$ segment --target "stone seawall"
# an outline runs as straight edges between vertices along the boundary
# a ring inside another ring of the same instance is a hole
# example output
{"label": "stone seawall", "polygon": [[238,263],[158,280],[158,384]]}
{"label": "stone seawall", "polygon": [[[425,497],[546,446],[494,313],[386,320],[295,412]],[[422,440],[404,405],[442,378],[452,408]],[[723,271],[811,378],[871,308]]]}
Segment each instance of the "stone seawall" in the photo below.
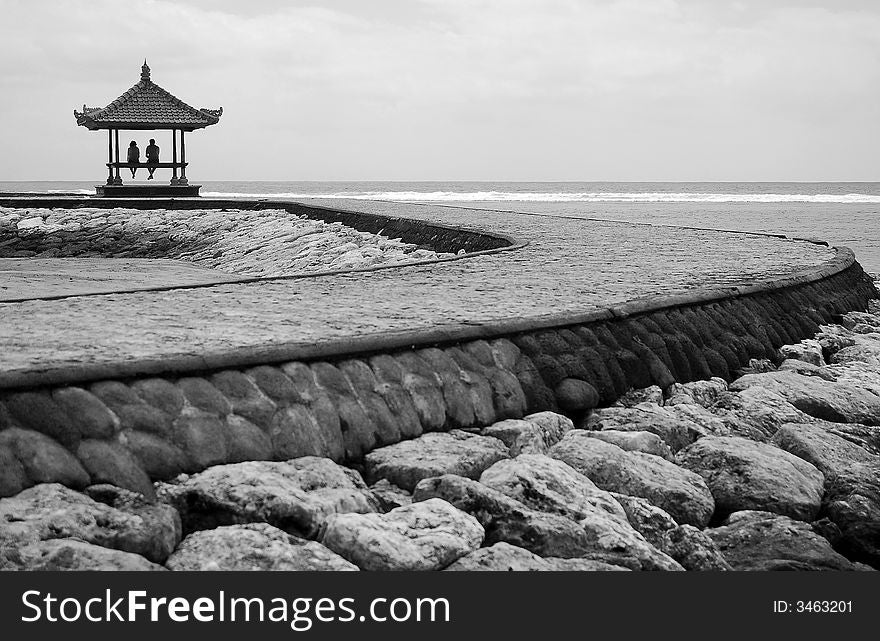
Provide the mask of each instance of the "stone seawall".
{"label": "stone seawall", "polygon": [[[405,347],[363,343],[350,354],[334,353],[299,362],[266,357],[262,364],[230,364],[213,369],[110,380],[78,380],[34,388],[33,379],[5,380],[7,389],[0,394],[0,496],[11,496],[34,484],[56,482],[78,489],[94,484],[110,483],[154,497],[153,480],[164,480],[219,464],[249,460],[284,460],[313,454],[356,465],[371,450],[432,431],[479,427],[545,410],[561,411],[578,420],[592,407],[610,404],[629,389],[691,381],[716,376],[730,380],[754,358],[778,359],[777,348],[811,336],[846,311],[864,310],[877,291],[850,252],[841,252],[837,261],[798,278],[721,293],[701,293],[608,310],[591,316],[504,329],[478,328],[475,336],[424,337]],[[389,231],[386,218],[383,234],[403,235],[405,220],[398,231]],[[485,249],[494,242],[474,239],[473,247]],[[432,231],[441,246],[443,231]]]}

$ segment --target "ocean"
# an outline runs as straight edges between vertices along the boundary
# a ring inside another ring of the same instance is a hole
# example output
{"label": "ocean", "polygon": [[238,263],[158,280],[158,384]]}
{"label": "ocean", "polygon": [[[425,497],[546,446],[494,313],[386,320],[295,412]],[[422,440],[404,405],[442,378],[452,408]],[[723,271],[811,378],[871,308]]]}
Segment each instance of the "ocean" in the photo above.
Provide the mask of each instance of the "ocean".
{"label": "ocean", "polygon": [[[689,183],[667,182],[398,182],[202,181],[202,195],[213,197],[351,198],[400,202],[423,202],[539,214],[595,218],[720,229],[779,233],[794,237],[816,238],[852,248],[867,271],[880,273],[880,182],[834,182],[820,183],[756,182]],[[93,193],[94,182],[68,182],[0,182],[0,191],[69,192]]]}

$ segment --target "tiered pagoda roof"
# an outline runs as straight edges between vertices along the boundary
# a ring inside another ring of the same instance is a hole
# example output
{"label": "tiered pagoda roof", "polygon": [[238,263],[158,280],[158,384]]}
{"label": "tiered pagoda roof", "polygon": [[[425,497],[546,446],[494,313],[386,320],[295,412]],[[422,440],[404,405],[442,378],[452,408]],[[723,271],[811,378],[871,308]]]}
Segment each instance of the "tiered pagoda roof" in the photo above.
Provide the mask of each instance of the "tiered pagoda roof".
{"label": "tiered pagoda roof", "polygon": [[145,61],[142,69],[140,81],[106,107],[83,107],[82,112],[73,110],[78,124],[91,130],[108,129],[141,130],[170,129],[179,129],[189,131],[206,127],[218,123],[223,109],[197,109],[188,105],[161,87],[151,81],[149,67]]}

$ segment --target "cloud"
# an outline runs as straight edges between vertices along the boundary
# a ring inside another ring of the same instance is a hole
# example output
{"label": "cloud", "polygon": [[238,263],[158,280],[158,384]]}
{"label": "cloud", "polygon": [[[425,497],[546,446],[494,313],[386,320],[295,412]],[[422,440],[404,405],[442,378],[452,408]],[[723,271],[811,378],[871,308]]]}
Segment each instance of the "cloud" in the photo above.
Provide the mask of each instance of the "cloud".
{"label": "cloud", "polygon": [[8,152],[0,162],[0,178],[72,177],[100,176],[104,139],[73,126],[72,107],[108,103],[137,80],[142,57],[149,57],[154,80],[193,105],[226,109],[221,125],[198,133],[188,147],[193,175],[233,179],[746,179],[870,178],[872,134],[876,141],[880,87],[880,14],[867,3],[725,3],[664,0],[620,1],[472,0],[281,2],[262,3],[138,0],[40,1],[0,0],[3,21],[0,31],[0,131]]}

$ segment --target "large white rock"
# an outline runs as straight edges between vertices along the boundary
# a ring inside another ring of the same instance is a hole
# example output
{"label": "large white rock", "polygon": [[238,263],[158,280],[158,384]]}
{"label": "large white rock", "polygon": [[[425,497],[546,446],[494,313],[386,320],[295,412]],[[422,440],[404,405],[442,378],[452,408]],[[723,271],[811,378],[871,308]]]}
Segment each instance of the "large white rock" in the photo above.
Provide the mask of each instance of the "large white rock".
{"label": "large white rock", "polygon": [[855,311],[848,312],[841,317],[841,324],[844,328],[855,331],[858,326],[866,326],[880,332],[880,318],[869,310],[869,312]]}
{"label": "large white rock", "polygon": [[689,571],[728,571],[733,569],[719,549],[715,542],[703,531],[690,525],[680,525],[664,532],[661,539],[657,544],[657,547],[673,558]]}
{"label": "large white rock", "polygon": [[843,322],[846,327],[836,326],[822,326],[822,333],[816,338],[830,356],[829,362],[837,364],[846,364],[859,362],[875,366],[880,365],[880,329],[877,325],[877,315],[852,312],[843,317]]}
{"label": "large white rock", "polygon": [[39,228],[44,226],[44,220],[40,217],[32,217],[20,220],[17,224],[17,228],[20,230],[26,230]]}
{"label": "large white rock", "polygon": [[627,451],[638,451],[657,456],[669,460],[673,460],[674,456],[670,448],[660,437],[653,433],[644,431],[627,431],[605,429],[597,431],[589,430],[585,432],[589,436],[617,446]]}
{"label": "large white rock", "polygon": [[854,344],[843,348],[838,351],[832,356],[830,360],[832,364],[848,364],[856,362],[860,363],[864,363],[875,367],[880,366],[880,340],[864,337],[857,337]]}
{"label": "large white rock", "polygon": [[705,431],[705,435],[725,436],[732,435],[732,430],[726,421],[705,407],[699,404],[687,403],[680,403],[663,408],[679,417],[680,419],[692,422],[698,425]]}
{"label": "large white rock", "polygon": [[649,543],[622,518],[597,509],[578,521],[557,514],[538,511],[481,483],[455,475],[445,475],[420,481],[413,495],[415,502],[439,497],[475,516],[486,528],[486,543],[507,542],[544,557],[584,558],[642,570],[682,570],[681,566]]}
{"label": "large white rock", "polygon": [[658,385],[653,385],[646,388],[636,389],[630,389],[613,403],[611,407],[632,407],[644,403],[651,403],[657,405],[662,405],[664,398],[663,390]]}
{"label": "large white rock", "polygon": [[453,430],[446,433],[427,433],[418,438],[373,450],[364,457],[365,476],[371,484],[383,478],[402,488],[410,491],[423,479],[448,473],[477,479],[483,471],[494,463],[509,456],[508,448],[501,440],[492,437],[475,435],[459,430]]}
{"label": "large white rock", "polygon": [[786,424],[776,432],[771,442],[786,451],[814,465],[826,476],[835,476],[847,473],[856,463],[880,463],[880,456],[871,453],[864,448],[829,431],[824,426],[817,424]]}
{"label": "large white rock", "polygon": [[880,457],[819,425],[805,424],[784,425],[773,438],[773,442],[787,451],[815,465],[825,476],[825,493],[823,497],[822,513],[836,525],[840,532],[835,546],[852,558],[880,567]]}
{"label": "large white rock", "polygon": [[508,447],[511,456],[517,456],[521,454],[544,454],[553,445],[561,439],[565,432],[574,428],[570,418],[550,412],[543,412],[529,416],[524,419],[508,419],[493,424],[483,429],[479,434],[496,438],[500,440]]}
{"label": "large white rock", "polygon": [[762,386],[754,385],[735,393],[731,392],[721,395],[710,410],[722,419],[731,432],[727,435],[743,437],[766,442],[784,423],[795,422],[810,422],[816,420],[796,407],[780,392]]}
{"label": "large white rock", "polygon": [[805,339],[796,344],[790,345],[785,345],[779,348],[779,354],[784,359],[790,359],[803,361],[817,366],[821,366],[825,364],[821,345],[816,339]]}
{"label": "large white rock", "polygon": [[583,529],[570,519],[557,514],[550,514],[534,510],[515,500],[474,480],[455,475],[444,475],[422,480],[414,490],[412,499],[416,502],[439,498],[474,516],[486,530],[486,543],[506,542],[524,548],[543,557],[582,557],[592,550]]}
{"label": "large white rock", "polygon": [[780,394],[793,405],[810,416],[831,421],[876,424],[880,423],[880,397],[863,387],[839,381],[827,381],[815,376],[804,376],[788,370],[757,374],[748,374],[733,382],[729,388],[733,391],[741,391],[754,386],[762,387]]}
{"label": "large white rock", "polygon": [[326,458],[304,457],[283,462],[255,461],[216,466],[190,476],[182,475],[172,482],[157,484],[157,492],[161,498],[179,509],[187,532],[225,525],[259,522],[269,523],[287,532],[314,539],[328,515],[345,512],[368,513],[378,510],[378,503],[356,471],[341,466]]}
{"label": "large white rock", "polygon": [[880,569],[880,463],[853,463],[850,470],[827,478],[823,503],[823,514],[835,524],[840,531],[835,543],[837,548],[846,554],[849,558],[867,563],[876,569]]}
{"label": "large white rock", "polygon": [[823,377],[832,380],[838,384],[862,389],[876,395],[880,395],[880,365],[858,361],[849,361],[851,362],[833,364],[833,365],[821,368],[832,376]]}
{"label": "large white rock", "polygon": [[846,347],[856,344],[856,335],[851,331],[840,325],[824,325],[820,327],[821,331],[814,337],[820,344],[826,357],[831,356],[830,362],[833,362],[833,355]]}
{"label": "large white rock", "polygon": [[0,547],[0,570],[41,571],[165,571],[162,566],[151,562],[141,555],[100,546],[72,538],[40,540],[16,547]]}
{"label": "large white rock", "polygon": [[14,496],[0,499],[0,547],[9,546],[19,548],[53,539],[77,539],[100,546],[138,554],[153,562],[162,563],[175,548],[181,537],[181,527],[177,512],[169,505],[145,503],[140,495],[126,494],[129,498],[113,506],[99,502],[85,495],[58,484],[41,484],[25,490]]}
{"label": "large white rock", "polygon": [[480,431],[480,435],[496,438],[503,442],[508,448],[511,456],[527,453],[538,454],[545,453],[549,447],[540,428],[533,423],[518,419],[506,419],[484,428]]}
{"label": "large white rock", "polygon": [[776,513],[811,522],[818,514],[823,494],[824,476],[814,465],[775,446],[737,437],[707,437],[679,452],[676,458],[680,465],[702,476],[714,497],[717,516],[723,516],[740,510],[762,510]]}
{"label": "large white rock", "polygon": [[647,431],[656,434],[666,442],[674,453],[708,433],[700,425],[665,408],[652,403],[643,402],[631,407],[613,407],[598,409],[591,414],[585,427],[590,430]]}
{"label": "large white rock", "polygon": [[826,380],[834,381],[836,378],[830,368],[826,366],[817,366],[801,360],[791,359],[786,359],[779,365],[778,370],[783,371],[792,371],[802,375],[811,376],[817,376]]}
{"label": "large white rock", "polygon": [[614,492],[612,494],[617,502],[621,505],[626,515],[628,522],[653,545],[658,545],[662,539],[665,532],[678,526],[674,519],[664,510],[654,505],[646,499],[639,497],[626,495]]}
{"label": "large white rock", "polygon": [[707,529],[705,533],[709,536],[734,570],[854,570],[853,565],[846,558],[834,551],[827,540],[814,532],[809,524],[776,514],[760,511],[743,511],[731,514],[721,527]]}
{"label": "large white rock", "polygon": [[321,541],[326,546],[364,570],[435,570],[442,569],[461,557],[478,548],[484,539],[484,529],[474,517],[457,509],[447,502],[439,499],[431,499],[395,509],[385,514],[339,514],[329,517]]}
{"label": "large white rock", "polygon": [[682,384],[678,383],[671,385],[667,392],[666,406],[673,406],[679,404],[692,404],[707,408],[711,406],[723,392],[728,391],[728,384],[724,379],[716,377],[706,380],[694,381]]}
{"label": "large white rock", "polygon": [[659,457],[639,452],[628,452],[614,445],[591,437],[583,431],[575,430],[567,434],[550,452],[551,456],[563,461],[592,480],[599,487],[606,490],[644,498],[668,512],[677,522],[703,527],[709,522],[715,507],[713,498],[704,480],[698,475]]}
{"label": "large white rock", "polygon": [[544,455],[523,454],[516,458],[499,461],[482,473],[479,482],[512,498],[535,510],[560,514],[576,520],[581,520],[598,513],[602,516],[611,516],[626,524],[627,518],[623,509],[610,493],[600,489],[588,478],[563,462]]}
{"label": "large white rock", "polygon": [[523,548],[504,542],[499,542],[487,547],[482,547],[460,558],[445,569],[448,571],[550,571],[549,564],[541,557]]}
{"label": "large white rock", "polygon": [[548,437],[548,440],[558,441],[568,431],[575,428],[573,422],[567,417],[561,414],[549,411],[544,411],[524,416],[523,420],[536,424]]}
{"label": "large white rock", "polygon": [[257,570],[284,571],[350,571],[359,569],[321,544],[296,537],[266,523],[253,523],[241,525],[222,526],[214,529],[195,532],[186,537],[165,564],[170,569],[180,571],[253,571]]}
{"label": "large white rock", "polygon": [[642,570],[665,571],[680,571],[684,568],[675,560],[649,542],[627,522],[623,522],[599,513],[592,513],[578,523],[583,529],[590,544],[593,558],[600,558],[608,562],[626,565],[628,560],[635,559]]}

